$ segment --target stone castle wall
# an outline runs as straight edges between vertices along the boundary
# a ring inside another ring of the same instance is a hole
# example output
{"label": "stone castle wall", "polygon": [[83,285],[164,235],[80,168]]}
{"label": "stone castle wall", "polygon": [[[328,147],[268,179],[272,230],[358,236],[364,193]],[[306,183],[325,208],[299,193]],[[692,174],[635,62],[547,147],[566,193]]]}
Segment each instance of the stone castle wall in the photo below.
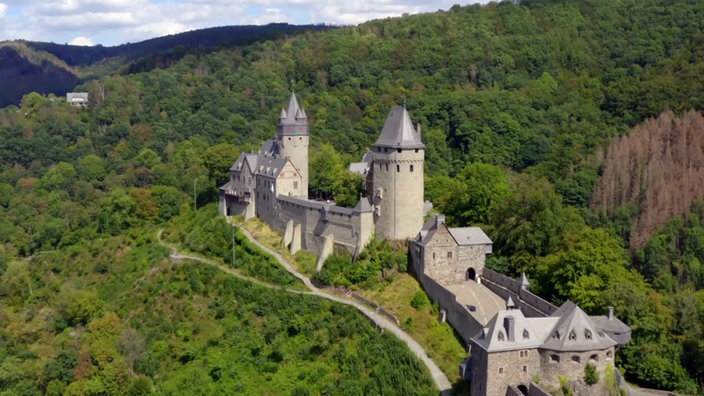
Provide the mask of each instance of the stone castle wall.
{"label": "stone castle wall", "polygon": [[606,368],[609,365],[614,365],[613,357],[615,352],[613,347],[602,351],[566,352],[559,352],[547,350],[540,350],[540,359],[541,371],[538,375],[540,379],[540,384],[546,388],[551,389],[558,389],[560,386],[559,376],[564,376],[573,379],[579,379],[584,377],[584,371],[587,364],[591,363],[595,365],[601,379],[605,378]]}
{"label": "stone castle wall", "polygon": [[537,317],[548,316],[555,311],[557,307],[527,290],[522,289],[520,282],[485,267],[482,274],[482,284],[506,301],[510,295],[517,307],[521,309],[525,316],[530,317]]}
{"label": "stone castle wall", "polygon": [[421,275],[419,278],[423,288],[433,302],[437,303],[440,308],[446,312],[446,320],[449,321],[468,346],[471,339],[474,336],[481,330],[483,326],[471,313],[466,306],[457,302],[455,295],[430,277]]}
{"label": "stone castle wall", "polygon": [[358,254],[360,249],[368,243],[373,231],[368,229],[371,222],[372,213],[362,213],[328,203],[313,201],[297,197],[278,196],[273,204],[266,210],[259,210],[259,217],[273,228],[282,233],[286,232],[288,223],[292,222],[293,229],[300,229],[300,235],[292,235],[291,238],[299,238],[300,247],[319,255],[325,242],[326,237],[332,236],[335,247],[342,249],[353,255]]}

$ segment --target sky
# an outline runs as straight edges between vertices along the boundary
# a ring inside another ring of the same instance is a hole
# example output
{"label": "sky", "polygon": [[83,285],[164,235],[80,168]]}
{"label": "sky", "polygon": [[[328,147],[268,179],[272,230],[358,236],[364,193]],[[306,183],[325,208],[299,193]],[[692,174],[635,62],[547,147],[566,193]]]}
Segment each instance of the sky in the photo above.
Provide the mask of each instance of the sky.
{"label": "sky", "polygon": [[[355,25],[368,20],[449,9],[457,0],[274,0],[0,0],[0,41],[20,39],[78,45],[97,45],[112,46],[202,28],[232,25],[260,25],[276,22],[285,22],[293,24],[312,24]],[[470,0],[470,4],[479,2],[485,3],[489,0]]]}

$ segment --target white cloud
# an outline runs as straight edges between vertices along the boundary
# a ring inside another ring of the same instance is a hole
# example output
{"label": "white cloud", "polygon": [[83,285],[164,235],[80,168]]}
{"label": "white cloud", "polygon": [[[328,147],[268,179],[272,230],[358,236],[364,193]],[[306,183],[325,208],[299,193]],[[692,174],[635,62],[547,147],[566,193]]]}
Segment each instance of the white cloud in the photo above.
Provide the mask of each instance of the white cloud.
{"label": "white cloud", "polygon": [[90,38],[82,36],[78,36],[69,42],[68,44],[72,45],[81,46],[93,46],[94,44],[92,40]]}
{"label": "white cloud", "polygon": [[8,7],[8,5],[3,3],[0,3],[0,18],[2,18],[6,15]]}

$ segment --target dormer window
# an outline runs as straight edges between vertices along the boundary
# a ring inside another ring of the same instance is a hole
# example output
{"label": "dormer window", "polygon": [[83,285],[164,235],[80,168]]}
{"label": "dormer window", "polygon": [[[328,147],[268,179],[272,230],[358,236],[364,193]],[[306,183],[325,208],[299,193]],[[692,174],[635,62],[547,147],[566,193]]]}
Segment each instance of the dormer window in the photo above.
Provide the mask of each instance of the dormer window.
{"label": "dormer window", "polygon": [[523,332],[523,339],[529,339],[529,333],[527,329],[524,329]]}
{"label": "dormer window", "polygon": [[592,338],[592,334],[591,330],[587,329],[585,329],[585,337],[587,340],[591,340]]}
{"label": "dormer window", "polygon": [[569,340],[576,340],[576,332],[573,330],[572,330],[569,335]]}
{"label": "dormer window", "polygon": [[560,338],[560,336],[559,331],[555,331],[552,336],[552,338],[559,340]]}
{"label": "dormer window", "polygon": [[499,341],[503,341],[505,340],[505,336],[504,336],[503,332],[499,331],[497,337]]}

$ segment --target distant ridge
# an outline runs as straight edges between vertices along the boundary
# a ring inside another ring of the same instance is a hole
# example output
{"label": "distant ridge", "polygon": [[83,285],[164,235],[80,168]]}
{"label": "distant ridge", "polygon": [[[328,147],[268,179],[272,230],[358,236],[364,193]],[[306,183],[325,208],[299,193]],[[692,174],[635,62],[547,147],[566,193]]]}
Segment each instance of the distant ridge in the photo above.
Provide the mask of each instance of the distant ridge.
{"label": "distant ridge", "polygon": [[0,42],[0,107],[19,104],[22,96],[34,91],[43,94],[53,93],[57,95],[62,95],[84,81],[109,74],[142,72],[170,65],[187,54],[196,51],[208,51],[230,46],[244,46],[259,41],[274,40],[302,32],[327,30],[335,27],[323,25],[292,25],[284,23],[275,23],[261,26],[229,26],[208,28],[155,38],[135,43],[130,43],[109,47],[101,46],[83,46],[19,40]]}

